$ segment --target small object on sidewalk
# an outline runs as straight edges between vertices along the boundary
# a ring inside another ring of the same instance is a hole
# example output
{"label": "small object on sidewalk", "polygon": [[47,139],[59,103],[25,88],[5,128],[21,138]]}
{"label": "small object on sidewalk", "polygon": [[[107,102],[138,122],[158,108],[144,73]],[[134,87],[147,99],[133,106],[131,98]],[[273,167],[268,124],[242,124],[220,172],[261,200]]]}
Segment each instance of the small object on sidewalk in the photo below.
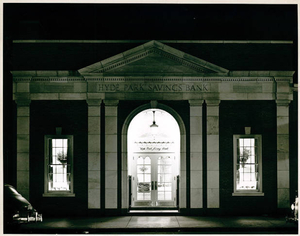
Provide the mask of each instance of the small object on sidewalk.
{"label": "small object on sidewalk", "polygon": [[298,221],[298,195],[296,190],[295,202],[294,200],[294,202],[291,206],[291,211],[290,216],[286,216],[286,222],[292,222],[297,223]]}

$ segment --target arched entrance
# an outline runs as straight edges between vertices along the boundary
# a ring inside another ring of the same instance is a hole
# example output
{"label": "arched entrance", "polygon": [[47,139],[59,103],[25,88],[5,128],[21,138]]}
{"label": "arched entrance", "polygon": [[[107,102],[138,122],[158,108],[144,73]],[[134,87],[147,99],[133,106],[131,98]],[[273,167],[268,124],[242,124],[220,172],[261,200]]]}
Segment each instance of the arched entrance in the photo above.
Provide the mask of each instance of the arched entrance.
{"label": "arched entrance", "polygon": [[181,200],[186,198],[185,173],[185,149],[185,128],[181,117],[171,108],[154,101],[150,103],[140,107],[133,111],[127,118],[123,126],[122,135],[122,208],[139,208],[137,209],[170,208],[185,207],[185,201]]}

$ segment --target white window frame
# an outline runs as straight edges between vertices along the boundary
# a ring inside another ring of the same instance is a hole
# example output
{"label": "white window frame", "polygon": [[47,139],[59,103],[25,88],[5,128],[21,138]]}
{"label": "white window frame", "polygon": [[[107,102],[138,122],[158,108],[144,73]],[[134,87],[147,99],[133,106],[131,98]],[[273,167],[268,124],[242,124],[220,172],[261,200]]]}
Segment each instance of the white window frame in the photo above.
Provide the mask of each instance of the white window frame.
{"label": "white window frame", "polygon": [[[73,189],[73,160],[73,135],[45,135],[44,140],[44,192],[43,196],[46,197],[75,197],[75,195]],[[70,164],[70,190],[66,191],[56,190],[49,190],[48,172],[49,156],[50,152],[50,148],[49,141],[53,139],[68,139],[68,164]]]}
{"label": "white window frame", "polygon": [[[233,150],[234,154],[233,167],[233,174],[234,190],[232,194],[232,196],[264,196],[262,185],[262,136],[260,135],[254,135],[249,134],[245,135],[233,135]],[[243,138],[255,138],[257,141],[257,153],[256,153],[258,160],[258,185],[257,189],[252,190],[246,189],[245,190],[237,189],[237,183],[236,185],[237,179],[237,160],[238,156],[237,151],[237,140]]]}

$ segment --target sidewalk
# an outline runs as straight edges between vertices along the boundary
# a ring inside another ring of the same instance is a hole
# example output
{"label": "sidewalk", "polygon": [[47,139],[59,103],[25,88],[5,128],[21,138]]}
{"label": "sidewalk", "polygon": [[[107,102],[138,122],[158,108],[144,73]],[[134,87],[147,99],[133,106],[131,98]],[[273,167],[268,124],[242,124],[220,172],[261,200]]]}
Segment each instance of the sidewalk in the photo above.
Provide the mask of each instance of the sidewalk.
{"label": "sidewalk", "polygon": [[64,218],[46,218],[43,222],[37,223],[23,224],[16,228],[14,228],[14,233],[19,233],[60,234],[64,233],[79,234],[98,234],[145,233],[183,233],[187,234],[191,233],[204,234],[221,234],[225,233],[256,234],[298,234],[298,225],[293,223],[286,223],[285,218],[261,217],[202,217],[180,216],[121,216],[119,217],[80,218],[74,218],[70,219]]}

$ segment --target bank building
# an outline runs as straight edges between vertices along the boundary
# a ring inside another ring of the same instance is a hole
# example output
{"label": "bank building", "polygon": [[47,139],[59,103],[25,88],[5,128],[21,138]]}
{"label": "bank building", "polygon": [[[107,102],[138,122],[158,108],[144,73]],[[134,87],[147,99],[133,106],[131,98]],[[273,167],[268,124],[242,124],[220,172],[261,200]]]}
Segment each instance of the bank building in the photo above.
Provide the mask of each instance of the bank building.
{"label": "bank building", "polygon": [[297,155],[297,84],[295,80],[296,65],[293,57],[294,43],[290,41],[190,41],[170,40],[134,41],[126,40],[98,42],[41,42],[16,40],[13,44],[12,72],[10,70],[12,93],[11,97],[12,105],[10,110],[14,126],[9,135],[13,152],[10,160],[5,159],[8,175],[15,183],[17,190],[33,204],[45,217],[53,215],[100,216],[158,212],[181,215],[269,215],[287,212],[294,199],[298,184]]}

